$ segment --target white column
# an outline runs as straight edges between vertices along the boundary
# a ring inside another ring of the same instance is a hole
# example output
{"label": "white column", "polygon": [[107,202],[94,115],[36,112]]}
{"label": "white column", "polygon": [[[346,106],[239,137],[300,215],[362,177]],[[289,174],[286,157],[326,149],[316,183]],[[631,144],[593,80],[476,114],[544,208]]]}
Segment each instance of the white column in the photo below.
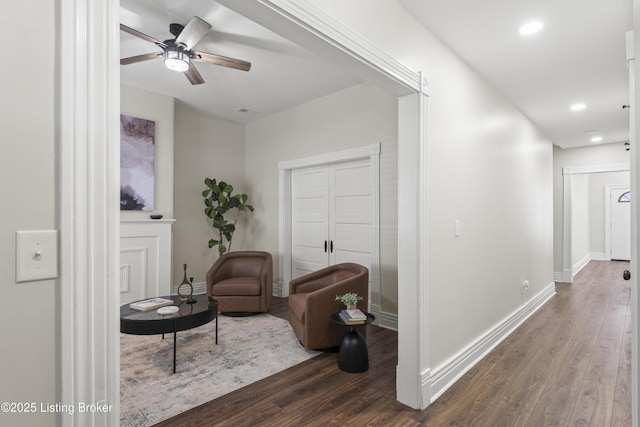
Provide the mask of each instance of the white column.
{"label": "white column", "polygon": [[399,98],[398,186],[398,358],[396,384],[398,401],[415,409],[424,409],[431,403],[431,383],[428,353],[429,344],[427,267],[428,253],[427,216],[427,203],[428,199],[426,175],[427,168],[426,153],[426,95],[421,92]]}
{"label": "white column", "polygon": [[[60,250],[59,304],[60,308],[59,403],[73,406],[75,411],[60,414],[59,424],[63,426],[113,426],[119,424],[119,373],[118,276],[119,258],[118,247],[119,225],[119,66],[118,1],[58,0],[59,20],[58,110],[59,210]],[[82,404],[106,404],[106,412],[80,411]]]}
{"label": "white column", "polygon": [[572,172],[570,168],[563,168],[563,224],[562,265],[562,280],[566,283],[573,283],[572,247]]}

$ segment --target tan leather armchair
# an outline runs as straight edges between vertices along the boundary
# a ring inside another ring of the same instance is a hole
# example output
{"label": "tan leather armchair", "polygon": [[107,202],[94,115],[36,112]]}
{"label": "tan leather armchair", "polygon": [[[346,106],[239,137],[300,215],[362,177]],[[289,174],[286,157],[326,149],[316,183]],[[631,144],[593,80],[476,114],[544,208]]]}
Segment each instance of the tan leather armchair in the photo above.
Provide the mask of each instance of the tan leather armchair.
{"label": "tan leather armchair", "polygon": [[209,270],[206,275],[207,295],[215,298],[218,302],[218,311],[222,313],[250,313],[267,312],[271,304],[273,281],[272,277],[273,268],[272,257],[270,253],[259,251],[239,251],[225,254],[220,257]]}
{"label": "tan leather armchair", "polygon": [[[305,348],[312,349],[326,349],[339,346],[347,328],[333,323],[330,318],[332,314],[346,308],[343,303],[335,300],[336,296],[353,291],[364,298],[357,305],[362,311],[366,311],[368,307],[368,269],[358,264],[350,263],[343,263],[327,267],[292,280],[289,284],[289,321],[295,334]],[[366,327],[357,327],[361,333],[366,334]]]}

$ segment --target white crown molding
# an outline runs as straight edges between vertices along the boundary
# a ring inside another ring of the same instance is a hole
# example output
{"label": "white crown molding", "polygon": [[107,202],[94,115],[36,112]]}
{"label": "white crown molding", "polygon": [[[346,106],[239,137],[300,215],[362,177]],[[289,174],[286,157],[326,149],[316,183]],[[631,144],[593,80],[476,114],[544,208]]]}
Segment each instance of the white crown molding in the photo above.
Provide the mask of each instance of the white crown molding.
{"label": "white crown molding", "polygon": [[253,1],[217,0],[223,5],[251,19],[258,21],[269,29],[286,37],[291,37],[295,34],[296,42],[319,54],[330,56],[331,60],[347,67],[353,72],[365,80],[374,82],[398,96],[427,90],[428,86],[422,76],[386,53],[371,42],[307,0],[259,0]]}
{"label": "white crown molding", "polygon": [[299,23],[309,30],[324,35],[325,40],[340,49],[346,49],[350,51],[352,56],[356,57],[369,67],[409,88],[413,91],[420,91],[428,86],[420,74],[413,71],[381,50],[377,46],[311,3],[305,0],[262,0],[262,3],[270,4],[285,12],[290,16],[296,18]]}

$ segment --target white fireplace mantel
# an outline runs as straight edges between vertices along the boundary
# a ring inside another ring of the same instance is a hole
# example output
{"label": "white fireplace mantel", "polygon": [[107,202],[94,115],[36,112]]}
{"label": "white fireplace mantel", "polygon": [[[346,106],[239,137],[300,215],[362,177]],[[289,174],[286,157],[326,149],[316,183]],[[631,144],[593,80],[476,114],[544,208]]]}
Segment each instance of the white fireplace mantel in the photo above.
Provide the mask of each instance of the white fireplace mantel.
{"label": "white fireplace mantel", "polygon": [[120,219],[120,304],[126,303],[146,298],[171,294],[172,237],[171,228],[176,219],[161,219],[157,220],[145,219]]}

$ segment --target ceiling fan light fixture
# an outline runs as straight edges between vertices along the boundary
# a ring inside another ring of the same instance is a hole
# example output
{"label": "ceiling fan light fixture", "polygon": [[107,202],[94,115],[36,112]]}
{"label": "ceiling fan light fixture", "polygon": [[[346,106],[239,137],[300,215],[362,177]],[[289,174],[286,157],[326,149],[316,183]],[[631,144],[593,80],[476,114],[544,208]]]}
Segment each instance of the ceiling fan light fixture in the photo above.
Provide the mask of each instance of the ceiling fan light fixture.
{"label": "ceiling fan light fixture", "polygon": [[167,48],[164,52],[164,63],[167,68],[174,71],[181,72],[186,72],[189,68],[189,58],[183,51],[176,48]]}

